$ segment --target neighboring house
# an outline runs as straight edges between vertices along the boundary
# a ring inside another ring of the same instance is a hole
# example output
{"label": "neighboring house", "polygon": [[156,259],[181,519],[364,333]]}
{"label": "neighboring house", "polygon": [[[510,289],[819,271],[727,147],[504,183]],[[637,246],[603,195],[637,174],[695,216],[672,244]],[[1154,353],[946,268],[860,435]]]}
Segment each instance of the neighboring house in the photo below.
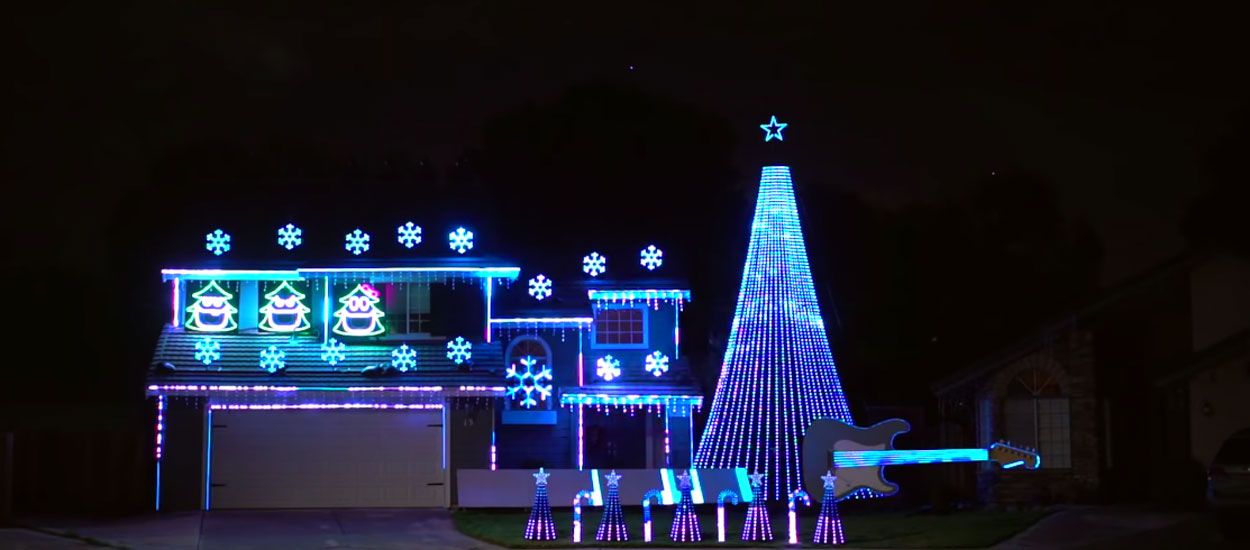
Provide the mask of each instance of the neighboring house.
{"label": "neighboring house", "polygon": [[1250,261],[1236,255],[1204,253],[1184,256],[1107,292],[1101,299],[1037,331],[1014,346],[935,385],[941,421],[939,434],[945,447],[984,446],[1001,438],[1040,449],[1042,468],[1037,472],[1002,471],[985,464],[949,466],[947,480],[959,497],[1003,504],[1061,501],[1111,501],[1192,498],[1201,491],[1202,473],[1225,437],[1250,425],[1250,365],[1247,361],[1247,331],[1250,327]]}
{"label": "neighboring house", "polygon": [[[435,252],[388,247],[379,238],[370,252],[333,261],[291,260],[278,248],[271,263],[236,263],[225,256],[162,270],[172,313],[158,340],[145,388],[157,411],[156,468],[158,509],[308,507],[454,506],[457,468],[640,468],[689,466],[692,452],[691,410],[703,402],[678,346],[681,311],[691,292],[672,281],[653,280],[635,252],[614,258],[606,274],[554,281],[547,296],[546,277],[509,262],[448,252],[447,243],[427,243]],[[378,259],[391,248],[411,259]],[[583,250],[567,259],[576,266]]]}

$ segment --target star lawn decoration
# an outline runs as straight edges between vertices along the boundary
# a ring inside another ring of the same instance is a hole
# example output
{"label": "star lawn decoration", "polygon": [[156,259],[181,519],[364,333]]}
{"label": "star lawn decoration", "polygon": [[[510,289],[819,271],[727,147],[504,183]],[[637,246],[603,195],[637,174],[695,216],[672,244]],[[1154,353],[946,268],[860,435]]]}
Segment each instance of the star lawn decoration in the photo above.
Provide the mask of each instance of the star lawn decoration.
{"label": "star lawn decoration", "polygon": [[766,135],[764,141],[767,142],[775,138],[779,141],[783,141],[782,131],[788,126],[788,123],[779,123],[775,116],[770,116],[770,123],[760,125],[760,128],[766,132]]}

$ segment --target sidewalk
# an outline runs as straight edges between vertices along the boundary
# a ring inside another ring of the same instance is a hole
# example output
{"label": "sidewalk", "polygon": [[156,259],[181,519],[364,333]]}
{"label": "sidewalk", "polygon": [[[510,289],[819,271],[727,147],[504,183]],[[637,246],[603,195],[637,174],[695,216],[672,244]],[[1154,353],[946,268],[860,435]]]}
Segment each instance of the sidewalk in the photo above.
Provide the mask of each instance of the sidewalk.
{"label": "sidewalk", "polygon": [[1207,548],[1234,547],[1226,545],[1207,517],[1197,513],[1163,512],[1121,507],[1076,506],[1064,508],[1042,519],[1038,523],[994,548],[1006,550],[1048,548],[1172,548],[1195,547]]}

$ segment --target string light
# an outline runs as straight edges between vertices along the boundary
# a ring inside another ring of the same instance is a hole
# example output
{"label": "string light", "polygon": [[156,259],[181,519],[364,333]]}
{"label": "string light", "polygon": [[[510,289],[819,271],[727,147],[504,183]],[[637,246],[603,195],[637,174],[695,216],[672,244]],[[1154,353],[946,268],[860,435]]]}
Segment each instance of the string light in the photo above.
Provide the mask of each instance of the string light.
{"label": "string light", "polygon": [[541,467],[538,472],[533,474],[536,486],[533,506],[527,523],[524,535],[524,540],[555,540],[557,535],[549,501],[547,479],[550,475]]}

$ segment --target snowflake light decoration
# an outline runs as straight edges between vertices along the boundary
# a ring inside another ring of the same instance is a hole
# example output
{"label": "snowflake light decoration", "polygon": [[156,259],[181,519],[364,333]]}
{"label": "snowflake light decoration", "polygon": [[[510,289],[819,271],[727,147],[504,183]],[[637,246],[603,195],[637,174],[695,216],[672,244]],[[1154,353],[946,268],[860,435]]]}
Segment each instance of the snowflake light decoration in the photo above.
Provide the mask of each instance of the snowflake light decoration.
{"label": "snowflake light decoration", "polygon": [[221,346],[220,342],[212,338],[206,337],[196,340],[194,358],[205,365],[209,365],[213,362],[221,358],[220,350]]}
{"label": "snowflake light decoration", "polygon": [[540,301],[552,295],[552,281],[546,278],[543,274],[539,274],[535,278],[531,278],[528,282],[529,287],[528,291],[529,295]]}
{"label": "snowflake light decoration", "polygon": [[422,227],[410,221],[403,225],[397,227],[397,238],[398,242],[407,248],[411,249],[416,245],[422,242]]}
{"label": "snowflake light decoration", "polygon": [[359,255],[370,250],[370,235],[358,228],[352,232],[345,234],[345,249],[355,255]]}
{"label": "snowflake light decoration", "polygon": [[660,377],[669,370],[669,358],[659,350],[653,352],[645,357],[645,370],[656,377]]}
{"label": "snowflake light decoration", "polygon": [[400,372],[407,372],[416,367],[417,362],[416,358],[417,354],[415,350],[405,344],[391,351],[391,365]]}
{"label": "snowflake light decoration", "polygon": [[450,232],[448,235],[450,249],[462,254],[473,248],[474,244],[474,235],[472,231],[468,231],[463,227],[459,227],[454,231]]}
{"label": "snowflake light decoration", "polygon": [[345,360],[345,350],[346,346],[332,337],[322,344],[320,358],[332,367]]}
{"label": "snowflake light decoration", "polygon": [[277,230],[277,241],[278,245],[285,248],[289,251],[302,244],[302,229],[290,223],[289,223]]}
{"label": "snowflake light decoration", "polygon": [[650,271],[652,271],[663,264],[663,251],[654,245],[649,245],[648,247],[640,251],[640,264]]}
{"label": "snowflake light decoration", "polygon": [[472,343],[459,336],[453,340],[448,342],[446,347],[447,351],[446,355],[448,359],[459,365],[471,359],[472,355]]}
{"label": "snowflake light decoration", "polygon": [[607,355],[596,360],[596,374],[605,381],[611,381],[621,375],[620,362],[611,355]]}
{"label": "snowflake light decoration", "polygon": [[275,373],[281,370],[285,369],[285,364],[286,352],[274,346],[270,346],[259,353],[259,364],[260,368],[271,374]]}
{"label": "snowflake light decoration", "polygon": [[583,258],[583,271],[592,277],[596,277],[606,271],[606,257],[602,256],[597,252],[593,252]]}
{"label": "snowflake light decoration", "polygon": [[519,399],[519,405],[530,409],[539,403],[534,398],[533,394],[538,393],[540,399],[545,401],[551,394],[552,390],[551,382],[552,376],[550,368],[545,365],[540,365],[537,359],[531,356],[525,356],[519,360],[524,370],[519,369],[515,363],[509,366],[506,372],[505,379],[511,383],[506,391],[506,395],[513,398]]}
{"label": "snowflake light decoration", "polygon": [[218,256],[231,250],[231,238],[230,234],[224,232],[220,229],[213,230],[213,232],[206,234],[206,242],[205,249]]}

